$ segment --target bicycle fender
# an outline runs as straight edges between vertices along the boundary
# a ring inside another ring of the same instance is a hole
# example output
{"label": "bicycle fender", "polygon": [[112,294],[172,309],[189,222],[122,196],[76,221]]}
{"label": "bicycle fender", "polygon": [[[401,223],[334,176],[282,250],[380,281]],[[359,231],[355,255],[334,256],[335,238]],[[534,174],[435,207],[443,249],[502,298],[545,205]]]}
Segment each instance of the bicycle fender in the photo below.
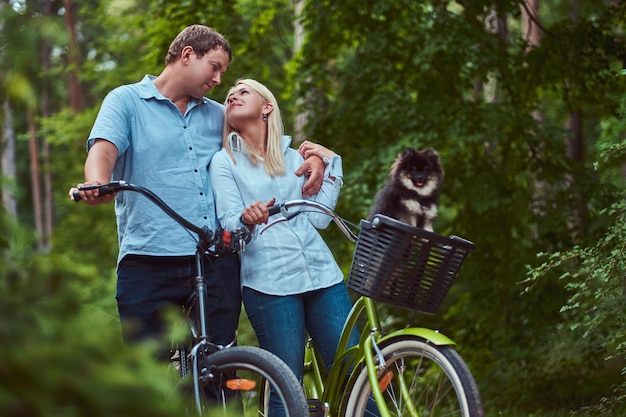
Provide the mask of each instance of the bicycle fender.
{"label": "bicycle fender", "polygon": [[457,344],[445,335],[435,330],[430,329],[426,328],[417,328],[413,327],[411,328],[407,328],[395,331],[389,334],[384,336],[378,343],[382,343],[388,340],[404,336],[413,336],[420,337],[427,340],[435,345],[447,345],[454,346]]}

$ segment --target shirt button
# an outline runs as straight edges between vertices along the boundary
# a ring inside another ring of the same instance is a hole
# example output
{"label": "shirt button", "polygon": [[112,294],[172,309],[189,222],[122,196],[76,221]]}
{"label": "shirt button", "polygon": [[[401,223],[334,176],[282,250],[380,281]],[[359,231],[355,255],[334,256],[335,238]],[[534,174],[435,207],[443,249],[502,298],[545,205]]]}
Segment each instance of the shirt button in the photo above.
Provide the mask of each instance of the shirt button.
{"label": "shirt button", "polygon": [[187,149],[191,150],[194,148],[190,147]]}
{"label": "shirt button", "polygon": [[187,128],[186,124],[185,126],[183,126],[184,129],[188,129]]}

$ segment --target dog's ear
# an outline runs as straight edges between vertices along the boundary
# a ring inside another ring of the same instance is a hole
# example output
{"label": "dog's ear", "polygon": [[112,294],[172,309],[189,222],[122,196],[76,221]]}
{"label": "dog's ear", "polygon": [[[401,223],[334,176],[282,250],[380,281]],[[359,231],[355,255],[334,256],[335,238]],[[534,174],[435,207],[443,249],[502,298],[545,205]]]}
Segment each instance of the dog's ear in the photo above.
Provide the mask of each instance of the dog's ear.
{"label": "dog's ear", "polygon": [[440,157],[437,151],[431,148],[427,148],[429,149],[425,149],[424,152],[425,156],[430,160],[438,163],[440,159]]}
{"label": "dog's ear", "polygon": [[409,160],[417,151],[412,148],[406,148],[401,151],[397,153],[396,157],[392,164],[390,171],[390,176],[395,176],[399,172],[404,161]]}
{"label": "dog's ear", "polygon": [[430,148],[426,150],[426,153],[429,163],[433,169],[434,169],[437,173],[438,171],[443,178],[444,170],[440,160],[440,156],[438,152],[435,150],[431,148]]}
{"label": "dog's ear", "polygon": [[431,148],[426,148],[428,149],[424,149],[423,153],[424,152],[426,156],[431,157],[439,157],[439,155],[437,151],[435,149]]}
{"label": "dog's ear", "polygon": [[397,155],[398,160],[399,159],[404,159],[409,158],[418,152],[417,151],[415,148],[408,147],[404,149]]}

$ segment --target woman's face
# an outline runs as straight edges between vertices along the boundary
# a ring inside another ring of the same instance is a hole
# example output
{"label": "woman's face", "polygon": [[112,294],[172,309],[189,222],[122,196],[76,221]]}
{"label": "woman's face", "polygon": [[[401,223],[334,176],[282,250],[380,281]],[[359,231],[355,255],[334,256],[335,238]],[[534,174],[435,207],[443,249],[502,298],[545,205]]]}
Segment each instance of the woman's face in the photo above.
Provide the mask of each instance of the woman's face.
{"label": "woman's face", "polygon": [[235,128],[239,128],[244,122],[251,121],[258,121],[262,119],[264,102],[262,96],[245,84],[239,84],[232,88],[227,98],[226,105],[226,117],[229,124]]}

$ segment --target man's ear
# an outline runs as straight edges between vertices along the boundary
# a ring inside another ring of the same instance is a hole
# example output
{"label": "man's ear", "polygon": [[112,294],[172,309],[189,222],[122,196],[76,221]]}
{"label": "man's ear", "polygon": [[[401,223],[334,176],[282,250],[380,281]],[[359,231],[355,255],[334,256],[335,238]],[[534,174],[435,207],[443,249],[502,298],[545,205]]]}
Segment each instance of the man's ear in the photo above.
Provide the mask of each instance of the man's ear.
{"label": "man's ear", "polygon": [[188,63],[191,58],[195,53],[194,48],[190,46],[186,46],[182,49],[181,54],[181,58],[185,64]]}

